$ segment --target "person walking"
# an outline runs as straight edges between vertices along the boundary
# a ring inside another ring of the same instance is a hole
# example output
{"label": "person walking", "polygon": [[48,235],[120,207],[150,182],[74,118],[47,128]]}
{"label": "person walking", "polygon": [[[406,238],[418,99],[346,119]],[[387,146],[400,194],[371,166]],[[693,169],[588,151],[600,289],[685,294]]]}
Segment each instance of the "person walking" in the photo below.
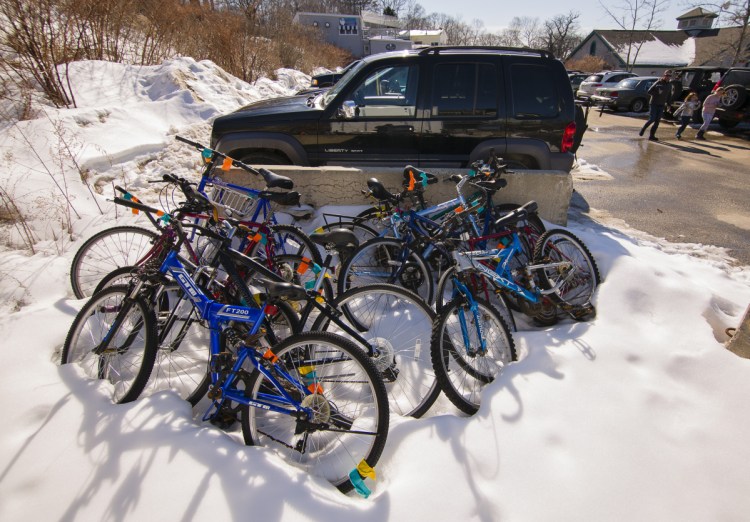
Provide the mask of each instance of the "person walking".
{"label": "person walking", "polygon": [[692,119],[694,113],[701,105],[701,103],[696,92],[690,91],[683,102],[674,112],[674,116],[680,115],[680,122],[681,124],[677,131],[675,136],[678,140],[681,139],[681,135]]}
{"label": "person walking", "polygon": [[705,140],[704,133],[708,128],[713,118],[717,108],[721,105],[721,99],[725,92],[723,88],[719,88],[704,99],[702,113],[703,123],[699,129],[695,139],[701,140]]}
{"label": "person walking", "polygon": [[647,128],[652,125],[648,139],[651,141],[659,141],[655,135],[669,95],[670,91],[669,87],[670,75],[666,72],[662,77],[653,84],[647,91],[650,96],[650,114],[648,120],[639,132],[639,136],[643,136]]}

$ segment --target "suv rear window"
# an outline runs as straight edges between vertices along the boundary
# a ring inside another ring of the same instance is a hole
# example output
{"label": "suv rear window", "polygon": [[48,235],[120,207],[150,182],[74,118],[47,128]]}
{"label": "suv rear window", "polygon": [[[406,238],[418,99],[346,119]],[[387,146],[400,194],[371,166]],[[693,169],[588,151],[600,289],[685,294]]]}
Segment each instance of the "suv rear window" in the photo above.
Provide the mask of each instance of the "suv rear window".
{"label": "suv rear window", "polygon": [[549,80],[549,68],[530,64],[515,64],[511,67],[510,79],[513,103],[513,113],[515,117],[520,119],[529,118],[556,118],[560,111],[559,102],[560,98],[557,93],[554,83]]}
{"label": "suv rear window", "polygon": [[492,64],[482,63],[450,63],[437,65],[435,69],[432,110],[432,117],[469,116],[479,116],[494,117],[497,113],[497,101],[498,95],[496,67]]}
{"label": "suv rear window", "polygon": [[599,82],[602,80],[603,76],[604,75],[595,74],[587,77],[584,81],[589,82]]}

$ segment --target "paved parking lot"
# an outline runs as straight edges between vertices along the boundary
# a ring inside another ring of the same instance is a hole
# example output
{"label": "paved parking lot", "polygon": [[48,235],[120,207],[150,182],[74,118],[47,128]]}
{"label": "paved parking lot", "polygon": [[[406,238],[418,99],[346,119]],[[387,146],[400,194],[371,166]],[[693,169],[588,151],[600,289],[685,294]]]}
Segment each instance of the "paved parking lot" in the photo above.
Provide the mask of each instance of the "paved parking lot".
{"label": "paved parking lot", "polygon": [[746,124],[727,132],[714,123],[706,135],[707,141],[692,140],[698,128],[687,128],[680,142],[674,136],[676,125],[662,120],[657,133],[660,142],[651,142],[637,134],[648,116],[619,113],[592,111],[588,121],[589,127],[578,152],[579,158],[599,167],[614,179],[582,180],[574,175],[574,190],[573,207],[584,212],[594,208],[598,214],[623,220],[632,227],[674,242],[698,243],[726,247],[741,265],[750,265],[750,127]]}

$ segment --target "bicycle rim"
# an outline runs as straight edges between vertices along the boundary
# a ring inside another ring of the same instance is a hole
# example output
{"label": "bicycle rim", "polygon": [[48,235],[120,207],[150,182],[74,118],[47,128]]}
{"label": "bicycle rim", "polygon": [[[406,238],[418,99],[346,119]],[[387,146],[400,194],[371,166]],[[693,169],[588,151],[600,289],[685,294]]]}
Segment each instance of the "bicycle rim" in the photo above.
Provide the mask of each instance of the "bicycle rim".
{"label": "bicycle rim", "polygon": [[[112,286],[93,296],[76,317],[68,333],[62,352],[62,364],[75,363],[86,378],[108,381],[111,386],[110,395],[114,403],[125,403],[136,399],[144,388],[153,367],[156,349],[156,335],[153,314],[142,299],[136,299],[129,308],[123,308],[128,291],[126,286]],[[118,315],[122,321],[118,329],[112,332],[113,337],[105,351],[98,355],[95,350],[109,333]]]}

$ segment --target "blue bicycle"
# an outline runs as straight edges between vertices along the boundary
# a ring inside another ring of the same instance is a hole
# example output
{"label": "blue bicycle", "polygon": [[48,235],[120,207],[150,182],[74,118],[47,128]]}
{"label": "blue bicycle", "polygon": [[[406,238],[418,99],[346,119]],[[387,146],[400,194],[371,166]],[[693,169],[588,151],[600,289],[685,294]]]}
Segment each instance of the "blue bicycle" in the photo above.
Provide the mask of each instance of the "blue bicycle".
{"label": "blue bicycle", "polygon": [[[197,190],[205,195],[223,211],[228,211],[245,226],[252,230],[254,234],[247,234],[239,248],[245,253],[266,260],[270,260],[278,254],[307,256],[319,265],[322,261],[321,253],[304,232],[296,226],[278,223],[275,216],[275,205],[297,205],[300,200],[300,193],[288,190],[293,188],[293,180],[267,170],[254,168],[198,143],[176,136],[177,140],[190,145],[200,152],[204,166]],[[111,227],[97,233],[83,243],[76,253],[71,264],[70,277],[73,293],[78,298],[90,297],[103,278],[119,268],[125,271],[130,267],[139,266],[145,263],[150,256],[153,245],[163,229],[163,222],[147,213],[153,229],[130,225]],[[266,188],[261,191],[227,182],[223,177],[232,167],[244,170],[263,179]],[[174,206],[174,194],[164,193],[159,195],[165,209]],[[202,219],[195,216],[186,216],[189,221],[200,223]],[[135,197],[123,189],[115,188],[129,198]],[[273,189],[286,190],[280,192]]]}
{"label": "blue bicycle", "polygon": [[[170,222],[177,232],[172,246],[141,269],[131,284],[110,286],[95,295],[77,315],[68,333],[62,352],[62,363],[75,363],[86,377],[109,382],[112,401],[120,403],[136,400],[150,376],[158,348],[158,334],[151,290],[173,280],[178,284],[201,323],[208,327],[210,343],[209,367],[211,382],[208,394],[211,403],[203,417],[204,421],[219,418],[226,407],[241,410],[243,436],[247,444],[271,447],[286,459],[311,473],[325,478],[345,493],[353,488],[365,495],[369,493],[363,479],[372,476],[387,439],[389,408],[385,387],[367,353],[347,339],[324,331],[295,334],[272,346],[265,340],[264,319],[269,300],[300,299],[308,294],[304,288],[287,283],[268,282],[263,295],[253,294],[238,273],[238,265],[248,258],[229,246],[238,222],[211,223],[200,232],[203,239],[215,245],[221,267],[230,275],[242,296],[243,304],[227,304],[213,299],[193,269],[182,264],[179,254],[182,244],[189,239],[179,219]],[[179,211],[191,213],[212,213],[213,205],[183,180],[169,177],[182,188],[187,201]],[[156,209],[130,201],[125,206],[150,212]]]}

